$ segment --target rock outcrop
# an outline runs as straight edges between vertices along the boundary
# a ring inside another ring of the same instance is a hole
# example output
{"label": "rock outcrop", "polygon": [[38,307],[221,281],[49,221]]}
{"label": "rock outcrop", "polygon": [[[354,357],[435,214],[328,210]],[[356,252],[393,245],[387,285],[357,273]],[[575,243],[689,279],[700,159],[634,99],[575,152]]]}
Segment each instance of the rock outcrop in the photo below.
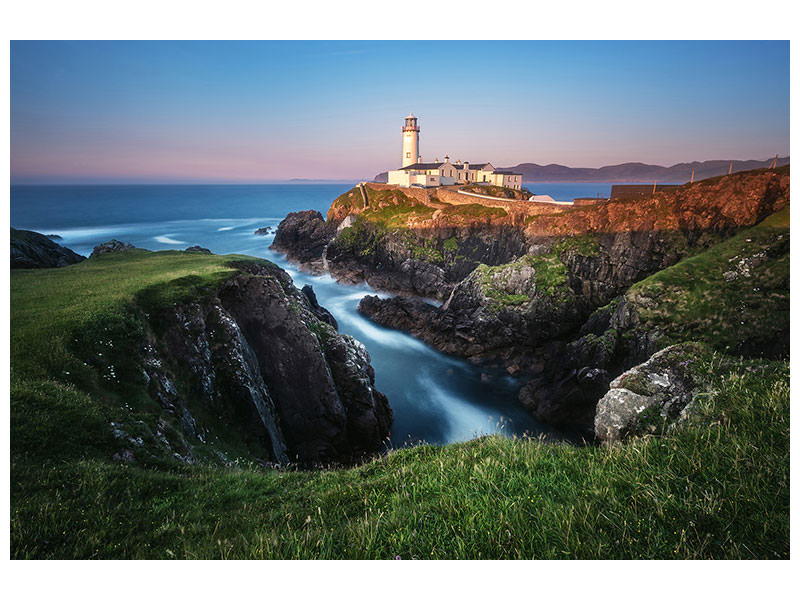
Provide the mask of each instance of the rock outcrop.
{"label": "rock outcrop", "polygon": [[692,363],[704,352],[703,348],[694,344],[683,344],[668,347],[656,353],[644,363],[625,372],[610,383],[610,390],[598,401],[594,425],[595,436],[603,443],[615,443],[632,436],[661,433],[668,426],[677,421],[690,410],[690,405],[700,386],[699,378],[693,371]]}
{"label": "rock outcrop", "polygon": [[547,368],[536,374],[520,392],[520,399],[539,419],[553,423],[590,423],[597,400],[606,390],[595,387],[595,382],[611,379],[625,370],[648,359],[653,353],[670,345],[695,339],[703,341],[718,351],[739,356],[777,358],[789,356],[789,217],[787,207],[759,223],[706,250],[638,282],[608,304],[596,310],[582,325],[575,340],[549,342],[541,352],[548,357]]}
{"label": "rock outcrop", "polygon": [[193,253],[212,254],[210,250],[206,248],[197,245],[196,245],[185,248],[185,252]]}
{"label": "rock outcrop", "polygon": [[93,258],[97,256],[133,249],[136,248],[131,244],[114,239],[113,239],[94,247],[92,252],[89,258]]}
{"label": "rock outcrop", "polygon": [[271,247],[277,251],[286,253],[288,260],[298,263],[302,267],[314,273],[320,273],[325,271],[323,254],[328,244],[335,232],[335,228],[327,222],[318,211],[309,210],[289,214],[277,227],[274,240]]}
{"label": "rock outcrop", "polygon": [[[631,287],[691,256],[698,255],[787,207],[789,198],[789,167],[733,174],[657,192],[650,197],[616,200],[570,210],[544,208],[523,202],[490,202],[486,206],[464,205],[453,191],[405,190],[370,183],[367,202],[356,189],[337,198],[329,211],[327,224],[317,212],[312,230],[326,233],[315,236],[317,261],[342,282],[366,281],[379,290],[441,299],[439,308],[410,297],[384,299],[365,297],[358,310],[383,326],[404,330],[440,350],[479,362],[498,362],[511,372],[531,378],[520,394],[520,401],[543,421],[592,428],[595,405],[615,376],[672,342],[684,341],[688,331],[702,332],[700,339],[723,351],[780,356],[788,350],[788,242],[788,226],[759,248],[744,248],[701,271],[714,284],[710,291],[693,284],[684,289],[667,278],[650,288]],[[763,333],[731,336],[731,325],[757,313],[767,303],[777,318],[761,318]],[[678,275],[678,282],[697,282],[697,260]],[[718,285],[716,273],[732,286],[729,293]],[[726,309],[714,312],[712,306],[723,299]],[[679,311],[681,319],[671,319],[669,311]],[[302,255],[302,248],[291,248],[294,256]],[[694,306],[702,307],[698,314],[690,314]],[[757,284],[750,274],[760,272]],[[304,244],[300,235],[292,243]]]}
{"label": "rock outcrop", "polygon": [[238,271],[209,296],[167,308],[150,317],[158,324],[142,348],[150,396],[181,417],[186,433],[198,435],[192,413],[214,414],[233,429],[264,447],[270,460],[281,463],[289,461],[307,465],[353,462],[380,450],[388,436],[393,416],[386,397],[374,388],[374,373],[364,346],[352,337],[338,334],[332,316],[316,303],[312,290],[297,291],[289,276],[276,266],[264,263],[241,263]]}
{"label": "rock outcrop", "polygon": [[11,228],[10,239],[10,265],[12,269],[19,268],[52,268],[65,266],[83,261],[86,258],[56,243],[48,236],[32,231]]}

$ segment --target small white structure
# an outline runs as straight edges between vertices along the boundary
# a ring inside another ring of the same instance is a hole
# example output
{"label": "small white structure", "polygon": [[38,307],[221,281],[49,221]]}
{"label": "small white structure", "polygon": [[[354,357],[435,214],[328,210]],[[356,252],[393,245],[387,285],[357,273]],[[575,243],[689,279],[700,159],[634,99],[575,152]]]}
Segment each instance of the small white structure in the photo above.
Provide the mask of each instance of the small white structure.
{"label": "small white structure", "polygon": [[437,159],[431,163],[424,163],[419,152],[419,126],[413,113],[406,117],[402,130],[403,136],[403,151],[400,169],[388,171],[388,183],[404,187],[418,186],[423,187],[435,187],[445,185],[470,184],[481,184],[501,186],[519,190],[522,186],[522,175],[506,170],[499,170],[489,163],[473,163],[457,161],[452,164],[447,155],[442,163]]}
{"label": "small white structure", "polygon": [[419,153],[419,127],[417,124],[417,118],[411,113],[406,117],[403,129],[403,156],[401,164],[403,168],[421,161],[421,157]]}

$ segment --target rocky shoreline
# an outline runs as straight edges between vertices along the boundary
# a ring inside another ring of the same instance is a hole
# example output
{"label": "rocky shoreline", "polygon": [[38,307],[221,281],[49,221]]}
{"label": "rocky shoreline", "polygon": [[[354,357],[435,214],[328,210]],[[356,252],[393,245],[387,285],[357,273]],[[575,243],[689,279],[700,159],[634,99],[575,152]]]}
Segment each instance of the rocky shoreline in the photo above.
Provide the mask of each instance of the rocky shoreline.
{"label": "rocky shoreline", "polygon": [[[119,377],[122,384],[150,397],[163,410],[156,432],[131,433],[142,428],[142,423],[112,422],[114,436],[123,444],[113,458],[126,462],[157,459],[152,449],[165,446],[172,458],[188,464],[197,462],[197,454],[214,436],[213,431],[220,422],[226,435],[250,447],[264,463],[309,467],[357,463],[384,450],[394,415],[386,397],[375,388],[374,373],[367,350],[357,339],[339,333],[336,319],[318,302],[311,286],[298,290],[287,273],[270,262],[257,259],[229,262],[196,245],[182,253],[210,269],[220,263],[234,272],[201,286],[199,278],[168,280],[140,290],[134,298],[125,324],[109,322],[83,328],[75,333],[74,351],[88,368],[113,388]],[[120,269],[137,272],[140,263],[159,260],[159,253],[147,251],[116,239],[97,245],[88,260],[36,233],[12,230],[12,267],[52,268],[68,264],[109,261]],[[191,285],[191,293],[170,292]],[[164,434],[171,429],[171,442]]]}
{"label": "rocky shoreline", "polygon": [[[456,207],[462,215],[474,214],[457,225],[441,216],[449,210],[433,192],[426,197],[380,186],[366,186],[367,204],[360,204],[360,194],[343,194],[332,204],[327,220],[318,211],[293,212],[279,225],[272,248],[313,273],[327,272],[344,284],[365,281],[380,291],[400,294],[392,298],[365,297],[358,311],[382,326],[405,331],[441,351],[473,361],[495,363],[528,380],[520,394],[520,402],[542,421],[593,430],[597,402],[609,389],[613,379],[667,345],[671,339],[656,328],[647,329],[644,314],[660,301],[629,297],[630,287],[690,256],[700,254],[789,205],[789,172],[785,168],[742,173],[682,186],[639,201],[622,200],[565,212],[521,215],[515,205],[500,214],[495,207]],[[755,344],[749,355],[772,351],[763,344]],[[436,298],[443,303],[437,308],[418,297]],[[788,246],[774,252],[788,254]]]}

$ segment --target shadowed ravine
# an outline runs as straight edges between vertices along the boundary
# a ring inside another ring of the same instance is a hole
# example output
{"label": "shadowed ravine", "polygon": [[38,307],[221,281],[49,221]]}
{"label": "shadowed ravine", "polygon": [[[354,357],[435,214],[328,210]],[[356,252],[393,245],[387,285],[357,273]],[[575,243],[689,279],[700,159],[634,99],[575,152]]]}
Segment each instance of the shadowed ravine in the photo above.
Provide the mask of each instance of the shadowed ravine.
{"label": "shadowed ravine", "polygon": [[449,443],[496,431],[512,435],[554,433],[551,429],[537,422],[518,403],[519,381],[500,371],[476,367],[463,360],[443,355],[407,334],[379,327],[359,314],[356,309],[362,297],[376,293],[366,285],[354,286],[341,285],[328,276],[313,276],[299,272],[277,254],[269,252],[265,255],[288,271],[298,286],[311,284],[320,303],[330,311],[338,321],[340,332],[354,336],[367,346],[376,374],[376,387],[387,394],[395,414],[392,430],[392,444],[397,446],[410,441],[424,441],[434,443]]}

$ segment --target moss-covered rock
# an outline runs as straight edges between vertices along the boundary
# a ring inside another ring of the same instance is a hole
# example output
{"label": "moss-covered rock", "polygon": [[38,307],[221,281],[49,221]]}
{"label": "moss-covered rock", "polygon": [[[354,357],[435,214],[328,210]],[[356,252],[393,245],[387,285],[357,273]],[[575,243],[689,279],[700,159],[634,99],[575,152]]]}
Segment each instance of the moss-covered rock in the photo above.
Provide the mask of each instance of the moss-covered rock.
{"label": "moss-covered rock", "polygon": [[662,433],[668,425],[677,421],[690,404],[697,393],[701,392],[703,383],[692,363],[705,359],[707,348],[698,344],[688,343],[668,347],[656,353],[644,363],[625,372],[610,383],[610,389],[598,402],[594,424],[595,435],[602,443],[615,443],[632,436]]}

